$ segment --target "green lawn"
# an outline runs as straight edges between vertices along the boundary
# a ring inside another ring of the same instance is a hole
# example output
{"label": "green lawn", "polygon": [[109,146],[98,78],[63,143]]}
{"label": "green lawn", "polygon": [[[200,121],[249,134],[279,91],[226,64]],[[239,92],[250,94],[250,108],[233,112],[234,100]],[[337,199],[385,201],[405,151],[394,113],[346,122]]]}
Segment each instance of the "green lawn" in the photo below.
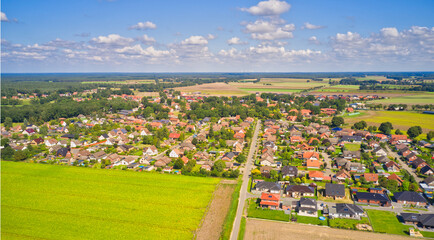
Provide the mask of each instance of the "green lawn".
{"label": "green lawn", "polygon": [[404,94],[402,96],[396,97],[392,97],[387,99],[383,99],[372,101],[372,103],[393,104],[409,104],[407,105],[416,104],[434,104],[434,94],[426,92],[422,93],[416,93],[410,92],[414,94],[408,95]]}
{"label": "green lawn", "polygon": [[[317,217],[313,217],[303,216],[297,215],[297,222],[300,223],[308,224],[319,225],[327,226],[328,225],[327,218],[326,219],[322,221]],[[317,215],[320,216],[320,215],[321,214]]]}
{"label": "green lawn", "polygon": [[429,232],[421,231],[422,235],[427,238],[434,238],[434,232]]}
{"label": "green lawn", "polygon": [[346,150],[352,151],[356,151],[360,150],[360,144],[352,143],[348,143],[344,145]]}
{"label": "green lawn", "polygon": [[393,212],[367,209],[367,212],[375,232],[380,232],[392,234],[404,235],[408,235],[408,230],[410,226],[405,225],[401,223]]}
{"label": "green lawn", "polygon": [[289,221],[289,219],[290,215],[284,213],[284,211],[280,210],[275,210],[265,209],[259,208],[259,204],[256,203],[255,199],[251,199],[249,200],[248,201],[248,217],[266,219],[282,221]]}
{"label": "green lawn", "polygon": [[2,161],[1,172],[2,189],[1,216],[2,225],[1,234],[2,239],[143,239],[191,239],[203,216],[217,184],[221,180],[214,178],[202,178],[165,174],[149,173],[83,168],[66,166],[8,162]]}
{"label": "green lawn", "polygon": [[333,219],[330,219],[329,222],[329,226],[335,228],[352,229],[356,229],[356,225],[359,224],[369,224],[369,219],[367,218],[362,218],[361,220],[351,219],[344,219],[337,218]]}

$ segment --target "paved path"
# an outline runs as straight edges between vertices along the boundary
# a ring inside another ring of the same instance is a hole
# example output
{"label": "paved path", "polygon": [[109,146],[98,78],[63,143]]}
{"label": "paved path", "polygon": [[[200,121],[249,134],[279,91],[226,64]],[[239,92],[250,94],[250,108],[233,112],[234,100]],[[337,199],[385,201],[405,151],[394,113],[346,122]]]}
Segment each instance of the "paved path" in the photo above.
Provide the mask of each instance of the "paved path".
{"label": "paved path", "polygon": [[386,145],[386,148],[389,153],[392,157],[397,159],[401,166],[411,174],[415,179],[418,183],[424,180],[420,178],[421,177],[418,177],[412,168],[408,166],[405,162],[401,160],[401,156],[400,156],[395,152],[394,152],[390,149],[388,145]]}
{"label": "paved path", "polygon": [[236,216],[234,222],[230,239],[232,240],[236,240],[238,237],[239,231],[245,203],[246,198],[248,193],[247,190],[249,180],[249,176],[251,171],[252,164],[254,163],[254,155],[256,151],[257,147],[257,141],[259,130],[260,130],[261,122],[262,121],[258,120],[255,130],[254,135],[251,142],[251,145],[247,160],[242,180],[242,184],[240,192],[239,201]]}
{"label": "paved path", "polygon": [[334,174],[332,170],[331,169],[332,165],[332,161],[330,157],[326,152],[327,151],[323,151],[322,154],[322,155],[324,158],[325,163],[327,163],[327,165],[325,169],[324,168],[325,172],[325,175],[329,176],[329,175],[333,176]]}

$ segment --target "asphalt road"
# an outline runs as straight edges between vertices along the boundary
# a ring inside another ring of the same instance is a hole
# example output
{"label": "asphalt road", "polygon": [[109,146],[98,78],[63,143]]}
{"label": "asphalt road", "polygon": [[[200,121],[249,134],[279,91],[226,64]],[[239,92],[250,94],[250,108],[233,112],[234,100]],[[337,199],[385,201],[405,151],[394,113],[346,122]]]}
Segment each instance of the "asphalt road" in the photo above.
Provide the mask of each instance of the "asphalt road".
{"label": "asphalt road", "polygon": [[261,124],[260,120],[258,120],[252,140],[250,149],[245,167],[243,176],[242,180],[243,182],[241,187],[239,201],[236,216],[234,222],[230,239],[232,240],[236,240],[238,237],[240,226],[241,220],[243,213],[246,198],[248,193],[247,190],[249,180],[249,176],[251,171],[252,164],[254,163],[254,153],[256,152],[257,146],[257,139]]}
{"label": "asphalt road", "polygon": [[409,172],[415,179],[418,183],[424,180],[419,177],[417,175],[412,168],[408,166],[405,162],[401,160],[401,156],[400,156],[395,152],[394,152],[390,149],[388,145],[386,145],[387,151],[389,152],[388,154],[394,158],[396,158],[401,166],[403,168]]}

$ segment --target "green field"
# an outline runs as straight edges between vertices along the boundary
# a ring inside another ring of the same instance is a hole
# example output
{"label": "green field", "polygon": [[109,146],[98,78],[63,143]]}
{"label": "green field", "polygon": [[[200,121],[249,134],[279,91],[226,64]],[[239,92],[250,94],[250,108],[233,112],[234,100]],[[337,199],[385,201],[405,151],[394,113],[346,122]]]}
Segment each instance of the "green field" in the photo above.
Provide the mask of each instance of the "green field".
{"label": "green field", "polygon": [[345,118],[345,122],[351,125],[356,122],[363,120],[367,122],[368,125],[375,125],[379,126],[382,122],[391,122],[395,128],[399,128],[401,130],[406,130],[412,126],[421,126],[424,130],[424,132],[434,129],[434,115],[424,114],[415,112],[403,111],[363,111],[367,113],[360,117],[356,118]]}
{"label": "green field", "polygon": [[392,234],[404,235],[408,235],[408,230],[410,226],[405,225],[401,223],[393,212],[376,210],[366,209],[367,212],[375,232],[380,232]]}
{"label": "green field", "polygon": [[336,218],[334,219],[330,219],[329,222],[329,226],[334,228],[349,229],[356,229],[356,225],[359,224],[369,224],[369,219],[367,218],[362,218],[361,220],[351,219]]}
{"label": "green field", "polygon": [[360,144],[352,143],[348,143],[344,145],[346,150],[352,151],[356,151],[360,150],[360,146],[361,146]]}
{"label": "green field", "polygon": [[372,103],[393,104],[406,104],[408,105],[419,104],[423,105],[428,104],[434,104],[434,94],[432,93],[420,93],[418,94],[406,95],[397,97],[393,97],[386,99],[382,99],[369,102]]}
{"label": "green field", "polygon": [[175,175],[133,172],[26,163],[19,163],[2,161],[1,176],[2,186],[1,219],[2,223],[1,234],[2,239],[163,239],[191,239],[203,216],[217,184],[220,179],[191,177]]}
{"label": "green field", "polygon": [[271,88],[238,88],[241,90],[251,92],[301,92],[301,89],[289,89]]}

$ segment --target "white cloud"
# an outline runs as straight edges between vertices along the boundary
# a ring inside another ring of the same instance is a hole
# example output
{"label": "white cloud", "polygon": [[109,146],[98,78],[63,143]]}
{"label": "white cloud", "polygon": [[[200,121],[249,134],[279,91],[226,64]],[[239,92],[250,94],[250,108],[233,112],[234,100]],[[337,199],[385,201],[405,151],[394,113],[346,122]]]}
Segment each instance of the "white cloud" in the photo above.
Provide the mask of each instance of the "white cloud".
{"label": "white cloud", "polygon": [[208,44],[208,40],[202,36],[192,36],[182,41],[181,44],[186,45],[204,45]]}
{"label": "white cloud", "polygon": [[150,45],[155,43],[157,41],[152,37],[147,36],[149,35],[144,34],[144,35],[137,38],[137,40],[142,42],[143,44]]}
{"label": "white cloud", "polygon": [[382,28],[380,31],[383,37],[398,37],[399,35],[398,30],[395,28]]}
{"label": "white cloud", "polygon": [[149,21],[145,21],[147,22],[139,22],[136,24],[129,27],[129,29],[142,30],[152,29],[156,29],[156,24]]}
{"label": "white cloud", "polygon": [[306,22],[302,27],[302,29],[307,29],[312,30],[325,28],[325,26],[315,25],[312,24],[308,22]]}
{"label": "white cloud", "polygon": [[286,31],[281,28],[277,28],[277,30],[273,32],[261,33],[252,33],[252,37],[253,39],[262,40],[271,40],[282,39],[293,38],[293,36],[292,32],[290,32]]}
{"label": "white cloud", "polygon": [[152,46],[149,47],[145,49],[142,48],[141,45],[137,44],[133,46],[128,46],[121,49],[116,49],[116,52],[119,53],[127,55],[138,55],[150,57],[161,57],[166,56],[170,54],[170,52],[166,50],[157,50]]}
{"label": "white cloud", "polygon": [[316,44],[320,44],[320,42],[317,38],[316,36],[311,36],[309,39],[310,42]]}
{"label": "white cloud", "polygon": [[91,41],[98,44],[117,45],[126,45],[131,43],[135,41],[134,40],[130,38],[126,38],[121,36],[117,34],[110,34],[107,36],[99,36],[95,38],[91,38],[93,39]]}
{"label": "white cloud", "polygon": [[245,28],[245,31],[249,33],[265,33],[274,31],[277,28],[276,25],[268,21],[260,20],[258,20],[253,23],[248,23]]}
{"label": "white cloud", "polygon": [[1,18],[1,22],[8,22],[9,21],[5,13],[4,12],[0,12]]}
{"label": "white cloud", "polygon": [[274,0],[269,0],[267,1],[263,1],[259,2],[256,6],[253,6],[249,8],[243,8],[240,10],[248,12],[253,15],[266,16],[274,16],[279,15],[290,10],[291,5],[284,1]]}
{"label": "white cloud", "polygon": [[213,40],[217,38],[218,37],[212,34],[208,34],[207,37],[208,40]]}
{"label": "white cloud", "polygon": [[247,42],[241,41],[240,38],[236,37],[232,37],[231,39],[227,40],[227,43],[230,45],[242,45],[247,44]]}

